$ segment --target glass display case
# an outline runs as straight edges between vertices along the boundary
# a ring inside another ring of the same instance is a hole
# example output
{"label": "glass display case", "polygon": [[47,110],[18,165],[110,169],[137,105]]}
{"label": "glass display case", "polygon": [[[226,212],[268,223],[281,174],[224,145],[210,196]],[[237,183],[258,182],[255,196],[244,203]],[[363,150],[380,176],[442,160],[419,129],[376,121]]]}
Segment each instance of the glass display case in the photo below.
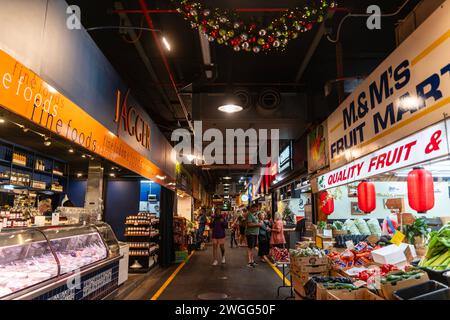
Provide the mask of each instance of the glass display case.
{"label": "glass display case", "polygon": [[99,224],[97,225],[89,225],[63,226],[40,228],[13,229],[0,232],[0,299],[45,282],[60,280],[72,272],[79,272],[105,259],[118,256],[118,242],[108,224]]}

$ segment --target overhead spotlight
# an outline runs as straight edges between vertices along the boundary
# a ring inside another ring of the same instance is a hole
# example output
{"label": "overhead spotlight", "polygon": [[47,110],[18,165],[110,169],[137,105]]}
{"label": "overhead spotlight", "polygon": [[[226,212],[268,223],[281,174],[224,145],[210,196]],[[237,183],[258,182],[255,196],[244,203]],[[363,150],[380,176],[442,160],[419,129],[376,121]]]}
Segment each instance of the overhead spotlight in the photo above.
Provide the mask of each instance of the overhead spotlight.
{"label": "overhead spotlight", "polygon": [[165,180],[166,178],[166,176],[162,176],[158,175],[156,177],[161,180]]}
{"label": "overhead spotlight", "polygon": [[167,50],[167,51],[171,51],[171,47],[169,42],[168,41],[165,37],[162,37],[162,41]]}
{"label": "overhead spotlight", "polygon": [[75,152],[73,148],[69,148],[68,151],[70,153],[74,153]]}
{"label": "overhead spotlight", "polygon": [[52,142],[51,141],[49,137],[45,136],[44,139],[44,145],[48,147],[49,146],[50,146]]}
{"label": "overhead spotlight", "polygon": [[239,112],[243,110],[243,107],[240,106],[235,104],[224,104],[226,105],[219,106],[218,109],[219,111],[227,113],[234,113]]}
{"label": "overhead spotlight", "polygon": [[30,130],[24,126],[22,129],[24,133],[28,132]]}
{"label": "overhead spotlight", "polygon": [[86,155],[84,154],[83,153],[82,158],[86,158]]}
{"label": "overhead spotlight", "polygon": [[233,178],[229,176],[226,176],[222,178],[225,180],[230,180]]}
{"label": "overhead spotlight", "polygon": [[5,123],[5,119],[4,118],[0,118],[0,123]]}
{"label": "overhead spotlight", "polygon": [[75,175],[79,178],[80,178],[84,175],[82,173],[78,173]]}
{"label": "overhead spotlight", "polygon": [[112,177],[116,177],[115,173],[110,173],[109,176]]}

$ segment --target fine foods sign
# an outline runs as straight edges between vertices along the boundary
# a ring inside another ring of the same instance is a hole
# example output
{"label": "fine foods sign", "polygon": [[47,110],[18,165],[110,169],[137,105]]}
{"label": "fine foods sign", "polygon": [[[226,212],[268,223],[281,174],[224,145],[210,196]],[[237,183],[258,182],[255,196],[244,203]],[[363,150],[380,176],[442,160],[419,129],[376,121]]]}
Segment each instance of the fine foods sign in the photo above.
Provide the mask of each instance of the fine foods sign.
{"label": "fine foods sign", "polygon": [[[317,181],[319,191],[343,185],[387,172],[406,167],[447,155],[449,152],[448,139],[449,134],[446,130],[446,125],[444,121],[409,137],[348,164],[319,177]],[[447,121],[447,128],[450,123]]]}
{"label": "fine foods sign", "polygon": [[337,168],[351,161],[407,136],[423,128],[438,122],[444,119],[444,114],[450,114],[450,1],[446,1],[371,74],[338,108],[327,120],[328,132],[328,151],[331,169]]}

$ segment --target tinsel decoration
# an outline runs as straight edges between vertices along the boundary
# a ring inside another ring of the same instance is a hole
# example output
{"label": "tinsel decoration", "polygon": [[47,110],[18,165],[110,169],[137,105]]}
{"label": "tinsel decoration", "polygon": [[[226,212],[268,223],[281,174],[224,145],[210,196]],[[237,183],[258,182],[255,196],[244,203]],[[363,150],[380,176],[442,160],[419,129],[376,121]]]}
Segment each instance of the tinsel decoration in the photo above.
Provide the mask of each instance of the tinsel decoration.
{"label": "tinsel decoration", "polygon": [[237,12],[218,8],[208,8],[199,2],[188,0],[173,0],[177,5],[177,9],[190,24],[191,28],[198,29],[204,33],[210,42],[215,42],[221,45],[230,46],[236,52],[240,51],[257,53],[278,50],[284,50],[290,41],[298,38],[301,33],[311,30],[315,24],[323,22],[328,10],[336,6],[335,2],[331,0],[310,0],[304,7],[287,10],[266,25],[259,25],[255,22],[246,23],[243,19]]}

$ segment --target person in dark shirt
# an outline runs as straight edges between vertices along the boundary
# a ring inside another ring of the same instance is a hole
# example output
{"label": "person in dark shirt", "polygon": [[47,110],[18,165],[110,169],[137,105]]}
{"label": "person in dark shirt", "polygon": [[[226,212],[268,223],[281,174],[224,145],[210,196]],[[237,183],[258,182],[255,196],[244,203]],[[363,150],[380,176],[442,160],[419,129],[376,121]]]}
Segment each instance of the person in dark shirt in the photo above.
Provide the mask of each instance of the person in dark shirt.
{"label": "person in dark shirt", "polygon": [[210,225],[212,231],[213,251],[213,266],[216,266],[218,263],[218,247],[220,246],[222,257],[222,264],[225,264],[225,235],[226,237],[225,231],[227,227],[228,223],[227,222],[222,215],[220,209],[216,208],[213,218]]}
{"label": "person in dark shirt", "polygon": [[200,244],[204,241],[204,237],[203,236],[205,231],[206,223],[207,223],[206,210],[205,208],[201,208],[200,211],[198,219],[198,223],[199,227],[197,233],[197,247],[200,248]]}

